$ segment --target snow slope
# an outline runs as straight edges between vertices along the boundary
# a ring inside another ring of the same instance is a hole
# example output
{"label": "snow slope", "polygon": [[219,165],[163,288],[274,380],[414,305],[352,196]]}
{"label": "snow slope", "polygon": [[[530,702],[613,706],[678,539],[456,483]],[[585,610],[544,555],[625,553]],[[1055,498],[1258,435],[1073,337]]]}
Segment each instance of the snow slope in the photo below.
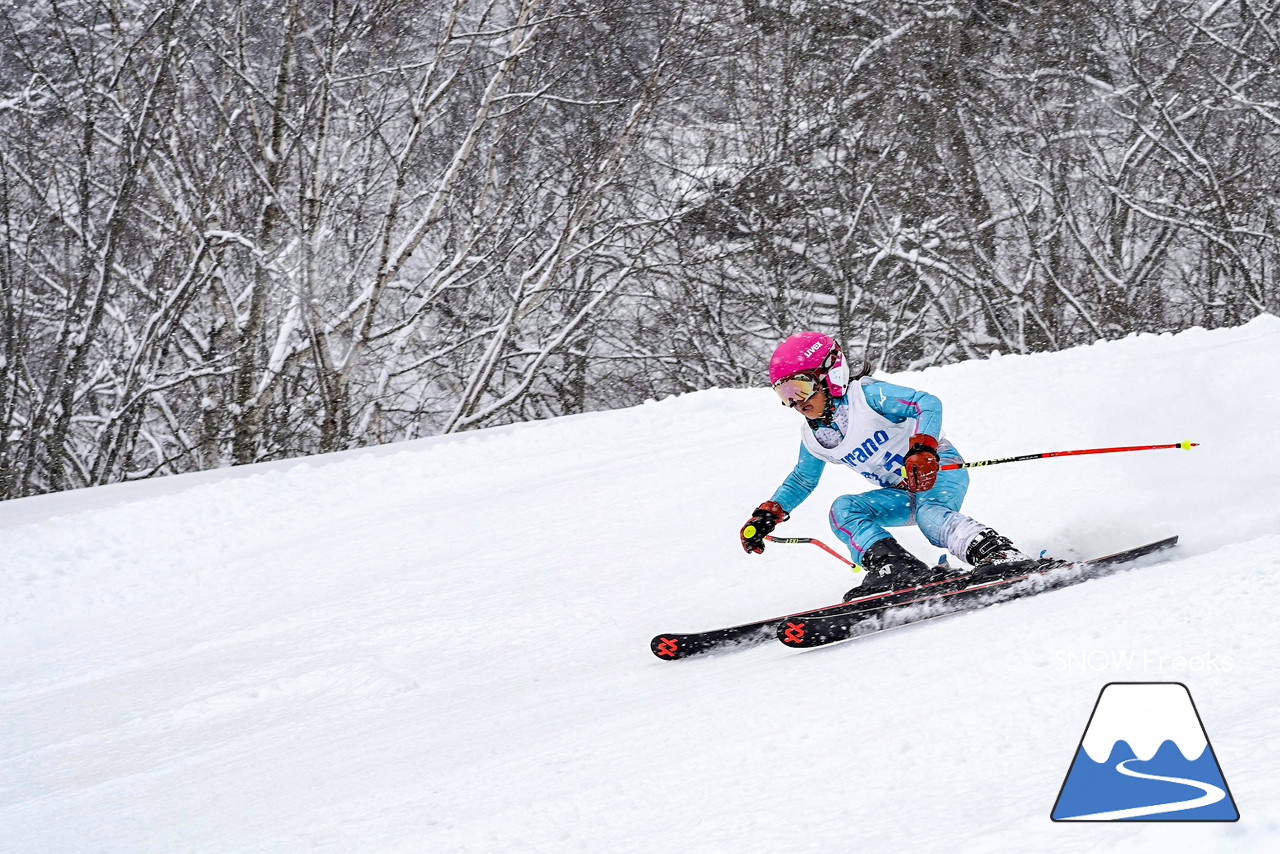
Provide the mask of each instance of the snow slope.
{"label": "snow slope", "polygon": [[[995,358],[894,377],[943,396],[948,434],[969,460],[1064,448],[1196,440],[1201,448],[1030,462],[974,471],[966,510],[1031,548],[1067,555],[1094,555],[1179,532],[1183,545],[1173,561],[1049,594],[808,653],[776,646],[671,664],[652,657],[647,642],[658,631],[696,630],[828,603],[851,585],[849,570],[811,546],[773,546],[761,557],[741,553],[736,530],[794,463],[798,423],[766,390],[713,390],[630,408],[298,461],[0,503],[0,850],[23,852],[347,851],[461,852],[1024,851],[1272,851],[1280,834],[1280,557],[1280,462],[1274,448],[1280,413],[1280,319],[1266,316],[1238,329],[1131,338],[1056,354]],[[1054,825],[1048,817],[1101,686],[1110,681],[1181,681],[1188,684],[1242,816],[1237,824]],[[829,470],[818,492],[779,533],[832,539],[824,517],[833,497],[863,487],[851,473]],[[938,553],[913,531],[901,539],[930,560]]]}

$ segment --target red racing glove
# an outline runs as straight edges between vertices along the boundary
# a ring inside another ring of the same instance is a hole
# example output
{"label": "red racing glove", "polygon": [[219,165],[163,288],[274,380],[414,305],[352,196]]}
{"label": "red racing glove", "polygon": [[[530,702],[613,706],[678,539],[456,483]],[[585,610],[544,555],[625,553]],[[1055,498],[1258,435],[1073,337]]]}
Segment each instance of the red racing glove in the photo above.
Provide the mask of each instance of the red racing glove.
{"label": "red racing glove", "polygon": [[773,501],[768,501],[761,504],[754,512],[751,518],[742,528],[740,532],[740,540],[745,552],[759,554],[763,552],[765,544],[764,538],[774,530],[777,524],[788,519],[789,515],[780,505]]}
{"label": "red racing glove", "polygon": [[908,453],[904,460],[903,471],[907,490],[911,492],[921,492],[929,490],[934,486],[939,468],[939,458],[937,452],[937,439],[927,434],[915,434],[910,440]]}

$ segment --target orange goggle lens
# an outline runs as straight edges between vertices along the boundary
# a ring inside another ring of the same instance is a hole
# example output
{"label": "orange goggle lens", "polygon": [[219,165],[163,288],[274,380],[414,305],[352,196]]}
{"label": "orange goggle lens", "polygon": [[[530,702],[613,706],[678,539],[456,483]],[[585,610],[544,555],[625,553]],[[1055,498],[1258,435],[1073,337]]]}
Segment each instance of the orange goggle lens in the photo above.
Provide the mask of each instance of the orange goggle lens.
{"label": "orange goggle lens", "polygon": [[795,407],[807,400],[818,390],[818,379],[804,374],[798,374],[775,382],[772,386],[784,405]]}

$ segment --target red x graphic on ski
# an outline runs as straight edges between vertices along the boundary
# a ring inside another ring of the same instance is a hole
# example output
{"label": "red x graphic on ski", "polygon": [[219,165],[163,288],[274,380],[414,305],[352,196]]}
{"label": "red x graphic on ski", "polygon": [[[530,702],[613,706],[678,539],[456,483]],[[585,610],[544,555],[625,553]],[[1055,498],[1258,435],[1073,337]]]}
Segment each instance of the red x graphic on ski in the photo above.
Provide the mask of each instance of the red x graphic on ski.
{"label": "red x graphic on ski", "polygon": [[798,644],[803,640],[805,633],[805,623],[788,622],[784,634],[784,642]]}
{"label": "red x graphic on ski", "polygon": [[674,638],[660,637],[657,650],[657,653],[662,656],[674,657],[677,651],[678,639]]}

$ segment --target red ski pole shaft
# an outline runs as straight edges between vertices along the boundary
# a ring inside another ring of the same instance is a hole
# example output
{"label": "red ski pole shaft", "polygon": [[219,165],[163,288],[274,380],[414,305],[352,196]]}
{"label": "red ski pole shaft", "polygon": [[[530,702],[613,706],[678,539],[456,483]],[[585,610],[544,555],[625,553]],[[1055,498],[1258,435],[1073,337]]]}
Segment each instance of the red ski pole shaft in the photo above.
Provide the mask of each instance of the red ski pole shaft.
{"label": "red ski pole shaft", "polygon": [[800,537],[785,538],[766,535],[764,539],[771,542],[789,544],[813,544],[839,560],[855,572],[862,572],[862,567],[852,562],[826,544],[814,538]]}
{"label": "red ski pole shaft", "polygon": [[1187,450],[1200,444],[1188,441],[1176,443],[1153,445],[1101,448],[1047,452],[981,461],[960,463],[951,463],[940,466],[941,470],[973,468],[998,464],[1056,457],[1110,453],[1177,448]]}

